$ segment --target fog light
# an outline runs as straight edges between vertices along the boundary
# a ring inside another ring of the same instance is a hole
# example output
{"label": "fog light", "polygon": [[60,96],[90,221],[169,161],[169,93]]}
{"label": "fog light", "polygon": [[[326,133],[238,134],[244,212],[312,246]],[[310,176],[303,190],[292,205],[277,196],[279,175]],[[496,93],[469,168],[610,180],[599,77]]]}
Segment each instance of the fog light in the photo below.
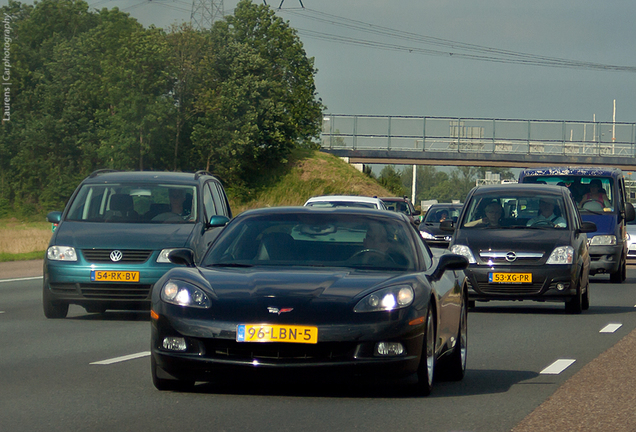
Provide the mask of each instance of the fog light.
{"label": "fog light", "polygon": [[562,283],[557,283],[556,287],[558,291],[563,291],[565,289],[565,285]]}
{"label": "fog light", "polygon": [[163,348],[167,350],[184,352],[187,348],[186,343],[184,338],[180,337],[167,337],[163,339]]}
{"label": "fog light", "polygon": [[376,344],[375,351],[375,355],[380,356],[395,356],[400,355],[404,353],[404,348],[402,344],[397,342],[381,342]]}

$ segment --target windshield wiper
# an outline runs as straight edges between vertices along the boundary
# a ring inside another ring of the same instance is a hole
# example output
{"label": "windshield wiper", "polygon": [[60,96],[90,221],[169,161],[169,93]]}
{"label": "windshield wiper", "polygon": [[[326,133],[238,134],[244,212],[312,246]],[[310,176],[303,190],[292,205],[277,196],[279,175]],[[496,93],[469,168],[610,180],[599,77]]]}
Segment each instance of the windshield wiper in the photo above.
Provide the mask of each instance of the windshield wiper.
{"label": "windshield wiper", "polygon": [[237,267],[246,268],[253,267],[253,265],[252,264],[232,263],[213,263],[215,264],[210,264],[205,267]]}

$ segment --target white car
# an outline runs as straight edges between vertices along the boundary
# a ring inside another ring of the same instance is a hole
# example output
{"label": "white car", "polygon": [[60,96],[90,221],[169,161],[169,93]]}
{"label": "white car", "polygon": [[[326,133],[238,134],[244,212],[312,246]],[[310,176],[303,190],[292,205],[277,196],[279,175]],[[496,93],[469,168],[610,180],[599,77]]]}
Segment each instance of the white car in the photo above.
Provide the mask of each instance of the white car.
{"label": "white car", "polygon": [[626,227],[627,244],[628,246],[627,259],[636,259],[636,220],[627,223],[625,227]]}
{"label": "white car", "polygon": [[358,196],[340,195],[327,195],[323,196],[318,196],[308,199],[304,206],[308,206],[328,208],[343,207],[356,207],[387,210],[387,209],[383,202],[377,197]]}

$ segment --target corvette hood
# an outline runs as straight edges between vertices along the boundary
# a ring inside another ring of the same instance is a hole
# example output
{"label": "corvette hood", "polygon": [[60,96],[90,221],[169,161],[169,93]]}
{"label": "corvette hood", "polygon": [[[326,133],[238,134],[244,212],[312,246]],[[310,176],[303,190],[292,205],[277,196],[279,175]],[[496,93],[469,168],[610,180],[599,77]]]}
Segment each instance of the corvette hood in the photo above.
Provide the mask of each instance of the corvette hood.
{"label": "corvette hood", "polygon": [[132,224],[110,223],[72,222],[65,221],[57,227],[54,239],[56,245],[70,246],[81,249],[87,249],[91,248],[104,249],[116,248],[121,249],[161,249],[169,247],[184,247],[194,228],[195,224]]}
{"label": "corvette hood", "polygon": [[[349,316],[355,303],[367,293],[384,285],[393,278],[405,279],[397,274],[372,271],[357,271],[342,269],[313,269],[309,268],[289,269],[273,268],[271,269],[226,269],[202,270],[201,273],[209,283],[216,297],[212,301],[215,314],[217,318],[273,321],[298,320],[299,314],[308,319],[318,322],[329,317],[332,322],[340,317]],[[290,308],[295,313],[277,313]]]}
{"label": "corvette hood", "polygon": [[325,298],[347,302],[361,293],[396,276],[395,273],[389,273],[370,271],[359,271],[339,269],[315,270],[310,268],[288,269],[272,268],[272,270],[259,268],[260,269],[225,269],[203,270],[202,273],[212,287],[217,296],[222,299],[259,299],[263,298],[272,299],[278,298],[295,299],[314,299]]}

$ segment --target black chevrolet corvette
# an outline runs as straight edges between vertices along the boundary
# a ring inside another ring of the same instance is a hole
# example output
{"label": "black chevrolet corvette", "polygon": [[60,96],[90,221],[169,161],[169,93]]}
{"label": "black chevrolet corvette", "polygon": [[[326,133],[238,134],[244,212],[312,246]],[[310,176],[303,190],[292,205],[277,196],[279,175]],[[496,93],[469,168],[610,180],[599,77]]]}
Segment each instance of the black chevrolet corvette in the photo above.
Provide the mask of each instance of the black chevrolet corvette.
{"label": "black chevrolet corvette", "polygon": [[[280,207],[246,211],[227,224],[202,261],[196,266],[189,249],[174,250],[170,256],[172,262],[185,265],[168,271],[154,286],[152,294],[151,324],[152,375],[154,384],[159,390],[187,390],[197,381],[214,381],[219,378],[242,377],[251,373],[284,372],[283,376],[301,375],[315,377],[322,373],[334,376],[404,377],[416,374],[419,394],[430,394],[435,376],[451,380],[462,380],[466,366],[467,338],[467,285],[463,270],[467,265],[467,258],[442,251],[433,254],[404,215],[380,210],[354,209],[319,209],[308,207]],[[212,223],[222,225],[229,220],[218,216]]]}

